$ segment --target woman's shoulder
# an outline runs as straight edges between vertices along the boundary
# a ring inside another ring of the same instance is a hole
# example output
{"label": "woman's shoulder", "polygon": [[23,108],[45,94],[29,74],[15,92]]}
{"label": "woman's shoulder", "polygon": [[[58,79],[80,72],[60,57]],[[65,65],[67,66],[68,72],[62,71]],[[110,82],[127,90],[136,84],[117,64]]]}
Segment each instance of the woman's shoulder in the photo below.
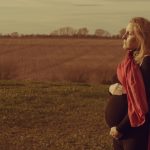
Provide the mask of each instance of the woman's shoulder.
{"label": "woman's shoulder", "polygon": [[144,55],[144,59],[149,59],[150,57],[150,55]]}
{"label": "woman's shoulder", "polygon": [[150,55],[145,55],[142,62],[140,66],[143,67],[150,67]]}

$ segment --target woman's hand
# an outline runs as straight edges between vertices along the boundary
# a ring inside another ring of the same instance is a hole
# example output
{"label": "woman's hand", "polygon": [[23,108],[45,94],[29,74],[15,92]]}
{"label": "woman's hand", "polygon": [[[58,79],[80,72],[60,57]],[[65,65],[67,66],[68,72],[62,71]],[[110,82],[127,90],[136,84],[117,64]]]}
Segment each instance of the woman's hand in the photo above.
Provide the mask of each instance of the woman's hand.
{"label": "woman's hand", "polygon": [[109,93],[111,93],[113,95],[119,95],[126,94],[125,88],[119,83],[114,83],[116,84],[111,84],[109,87]]}
{"label": "woman's hand", "polygon": [[110,129],[110,134],[113,138],[118,139],[123,136],[122,135],[119,131],[118,131],[116,127],[115,126]]}

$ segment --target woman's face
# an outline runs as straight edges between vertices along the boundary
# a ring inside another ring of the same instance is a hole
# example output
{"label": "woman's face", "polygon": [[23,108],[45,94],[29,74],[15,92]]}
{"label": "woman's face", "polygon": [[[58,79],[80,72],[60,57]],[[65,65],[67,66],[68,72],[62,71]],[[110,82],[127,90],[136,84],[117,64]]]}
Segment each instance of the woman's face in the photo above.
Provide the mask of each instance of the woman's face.
{"label": "woman's face", "polygon": [[138,43],[137,39],[134,32],[134,25],[131,23],[129,23],[126,28],[126,31],[122,38],[123,38],[123,49],[128,50],[132,50],[137,49],[139,44]]}

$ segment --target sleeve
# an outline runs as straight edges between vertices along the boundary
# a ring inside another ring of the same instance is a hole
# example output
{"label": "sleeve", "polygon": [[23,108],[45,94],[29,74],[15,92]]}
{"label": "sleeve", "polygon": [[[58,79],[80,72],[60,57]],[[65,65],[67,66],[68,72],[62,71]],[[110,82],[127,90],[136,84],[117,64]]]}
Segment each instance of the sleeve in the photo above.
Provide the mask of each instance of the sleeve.
{"label": "sleeve", "polygon": [[144,58],[143,63],[142,62],[140,69],[141,67],[141,70],[144,82],[146,88],[147,89],[145,90],[150,89],[150,56],[148,56]]}
{"label": "sleeve", "polygon": [[127,113],[126,115],[120,123],[116,126],[118,131],[122,133],[123,133],[131,127],[128,115]]}
{"label": "sleeve", "polygon": [[[145,86],[146,93],[148,102],[149,109],[150,107],[150,56],[146,56],[143,60],[143,64],[142,62],[140,69],[141,67],[141,70],[144,82]],[[149,113],[150,115],[150,112]]]}
{"label": "sleeve", "polygon": [[[150,107],[150,95],[147,93],[150,93],[149,90],[150,92],[150,56],[148,56],[144,58],[143,61],[143,62],[140,67],[144,82],[147,96],[149,105]],[[126,115],[120,123],[116,126],[118,131],[122,133],[129,129],[130,128],[131,128],[130,122],[128,114],[126,114]]]}

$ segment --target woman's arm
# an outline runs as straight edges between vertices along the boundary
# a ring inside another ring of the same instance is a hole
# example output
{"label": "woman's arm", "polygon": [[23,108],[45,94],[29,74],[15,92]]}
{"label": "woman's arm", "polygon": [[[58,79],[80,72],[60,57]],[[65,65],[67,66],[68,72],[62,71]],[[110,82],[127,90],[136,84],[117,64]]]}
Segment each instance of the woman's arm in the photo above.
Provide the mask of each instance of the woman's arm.
{"label": "woman's arm", "polygon": [[131,127],[128,114],[126,114],[122,121],[116,126],[117,130],[122,133],[123,133],[129,129],[130,127],[131,129]]}
{"label": "woman's arm", "polygon": [[145,94],[148,94],[148,90],[150,89],[150,56],[146,56],[143,60],[143,62],[140,67],[142,74],[145,86],[146,91],[147,93]]}

